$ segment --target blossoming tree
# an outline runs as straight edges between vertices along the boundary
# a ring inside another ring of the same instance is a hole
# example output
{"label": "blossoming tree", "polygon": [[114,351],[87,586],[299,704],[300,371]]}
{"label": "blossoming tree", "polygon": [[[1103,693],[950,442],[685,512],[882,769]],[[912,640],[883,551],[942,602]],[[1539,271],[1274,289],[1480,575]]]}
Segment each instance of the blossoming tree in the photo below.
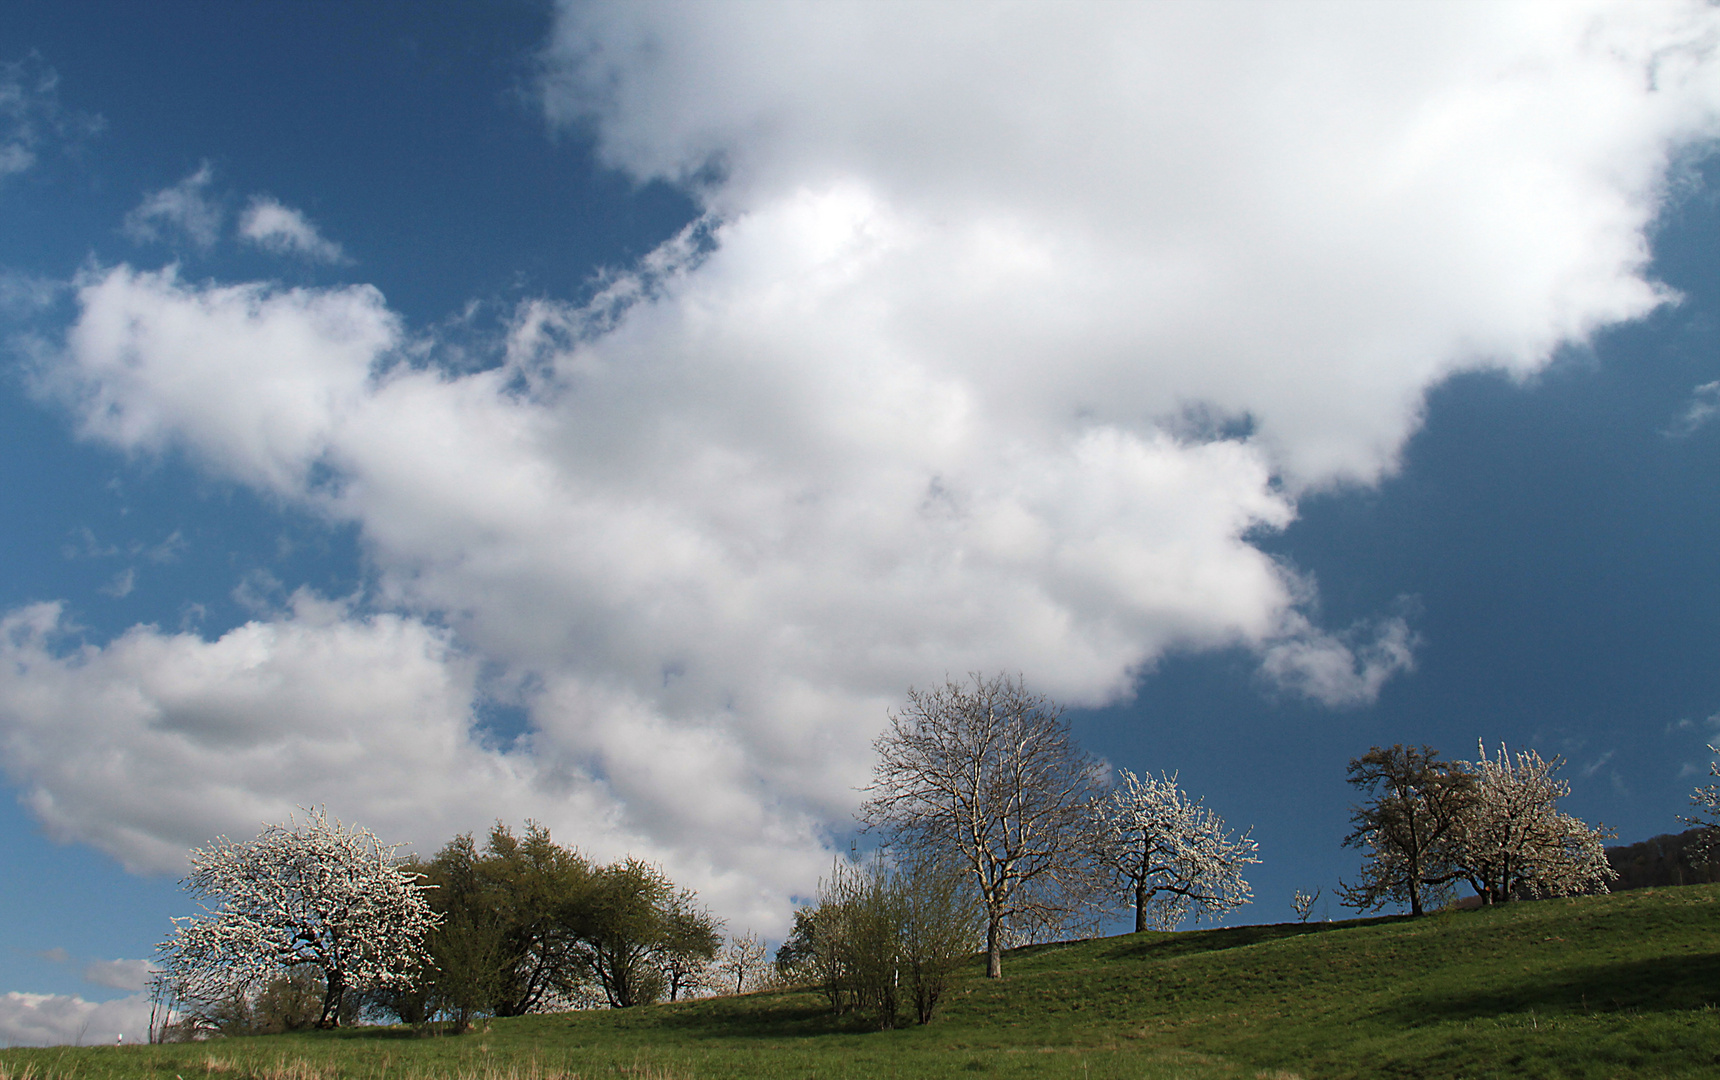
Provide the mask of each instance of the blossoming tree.
{"label": "blossoming tree", "polygon": [[1174,775],[1141,779],[1127,769],[1119,770],[1124,783],[1094,803],[1095,860],[1132,894],[1136,931],[1174,929],[1192,912],[1197,916],[1220,915],[1251,901],[1251,891],[1241,872],[1246,865],[1258,863],[1257,845],[1248,834],[1233,837],[1220,816],[1181,790]]}
{"label": "blossoming tree", "polygon": [[211,847],[190,852],[192,872],[184,883],[204,904],[202,914],[175,920],[175,935],[159,946],[165,977],[180,1002],[207,1003],[242,994],[282,971],[314,969],[323,977],[323,999],[318,1027],[337,1026],[345,992],[409,985],[424,959],[424,938],[436,922],[415,875],[401,868],[395,856],[400,845],[386,845],[366,829],[344,826],[317,809],[301,822],[267,826],[255,840],[241,843],[219,837]]}

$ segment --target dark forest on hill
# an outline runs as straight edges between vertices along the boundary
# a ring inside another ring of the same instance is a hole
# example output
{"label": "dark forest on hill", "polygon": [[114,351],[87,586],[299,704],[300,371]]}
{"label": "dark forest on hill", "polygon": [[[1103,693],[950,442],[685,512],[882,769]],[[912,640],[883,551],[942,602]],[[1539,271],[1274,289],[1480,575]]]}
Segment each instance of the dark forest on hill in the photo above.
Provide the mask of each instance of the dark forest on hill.
{"label": "dark forest on hill", "polygon": [[1720,861],[1711,861],[1698,842],[1708,830],[1693,828],[1677,834],[1662,834],[1634,844],[1608,847],[1606,851],[1608,862],[1619,877],[1610,887],[1614,892],[1644,888],[1720,882]]}

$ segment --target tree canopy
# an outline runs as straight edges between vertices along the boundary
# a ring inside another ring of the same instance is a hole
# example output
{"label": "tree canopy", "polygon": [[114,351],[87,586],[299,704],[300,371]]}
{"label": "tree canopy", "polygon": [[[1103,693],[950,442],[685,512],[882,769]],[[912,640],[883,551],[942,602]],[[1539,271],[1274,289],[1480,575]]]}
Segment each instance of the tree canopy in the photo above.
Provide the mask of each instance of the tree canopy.
{"label": "tree canopy", "polygon": [[322,977],[322,1001],[317,1023],[321,1028],[339,1025],[346,992],[410,985],[425,957],[425,938],[437,923],[415,874],[402,868],[395,857],[399,845],[386,845],[368,830],[331,821],[321,809],[298,821],[266,826],[255,840],[240,843],[220,836],[211,847],[190,852],[192,871],[184,884],[205,903],[203,914],[175,920],[175,934],[159,946],[165,976],[178,1000],[194,1009],[256,994],[280,973],[311,969]]}
{"label": "tree canopy", "polygon": [[1352,809],[1352,830],[1343,844],[1364,850],[1360,880],[1338,885],[1345,904],[1364,911],[1392,903],[1406,903],[1415,915],[1423,914],[1426,890],[1444,888],[1464,874],[1452,844],[1461,819],[1476,798],[1474,777],[1462,767],[1442,760],[1431,747],[1407,747],[1398,743],[1389,748],[1374,747],[1348,764],[1348,782],[1370,794],[1369,801]]}
{"label": "tree canopy", "polygon": [[1251,891],[1241,872],[1245,866],[1258,863],[1257,845],[1248,834],[1233,837],[1220,816],[1183,792],[1174,774],[1142,779],[1128,769],[1121,769],[1122,784],[1095,802],[1092,830],[1095,858],[1101,867],[1132,896],[1136,931],[1173,929],[1189,916],[1221,915],[1251,901]]}

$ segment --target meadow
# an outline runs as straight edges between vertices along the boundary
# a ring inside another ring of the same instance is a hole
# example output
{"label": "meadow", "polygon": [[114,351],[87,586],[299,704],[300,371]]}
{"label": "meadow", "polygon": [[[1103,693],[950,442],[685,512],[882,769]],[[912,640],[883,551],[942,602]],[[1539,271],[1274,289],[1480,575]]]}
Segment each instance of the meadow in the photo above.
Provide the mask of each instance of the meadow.
{"label": "meadow", "polygon": [[631,1009],[522,1017],[456,1037],[398,1028],[361,1028],[160,1046],[0,1050],[0,1080],[194,1080],[441,1080],[533,1080],[781,1078],[924,1078],[957,1076],[1107,1078],[1498,1078],[1713,1077],[1720,1071],[1720,886],[1701,885],[1404,917],[1127,935],[1017,950],[1007,955],[1004,980],[985,980],[978,959],[961,975],[946,1009],[931,1026],[877,1032],[829,1014],[818,994],[805,991],[761,993]]}

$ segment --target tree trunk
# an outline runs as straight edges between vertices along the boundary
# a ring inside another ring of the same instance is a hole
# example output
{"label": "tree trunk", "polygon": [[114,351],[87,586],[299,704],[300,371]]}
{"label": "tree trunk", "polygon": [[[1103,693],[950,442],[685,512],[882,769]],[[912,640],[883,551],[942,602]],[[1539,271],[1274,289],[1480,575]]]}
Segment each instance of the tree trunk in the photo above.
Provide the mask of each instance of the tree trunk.
{"label": "tree trunk", "polygon": [[1135,932],[1139,933],[1147,930],[1145,911],[1145,905],[1147,898],[1147,891],[1144,885],[1137,884],[1135,891]]}
{"label": "tree trunk", "polygon": [[337,967],[325,971],[325,997],[321,1014],[316,1026],[320,1029],[334,1028],[339,1026],[339,1016],[345,989],[344,975]]}
{"label": "tree trunk", "polygon": [[987,978],[1001,978],[1001,945],[1000,918],[994,917],[988,920],[987,941],[988,950],[987,973]]}

